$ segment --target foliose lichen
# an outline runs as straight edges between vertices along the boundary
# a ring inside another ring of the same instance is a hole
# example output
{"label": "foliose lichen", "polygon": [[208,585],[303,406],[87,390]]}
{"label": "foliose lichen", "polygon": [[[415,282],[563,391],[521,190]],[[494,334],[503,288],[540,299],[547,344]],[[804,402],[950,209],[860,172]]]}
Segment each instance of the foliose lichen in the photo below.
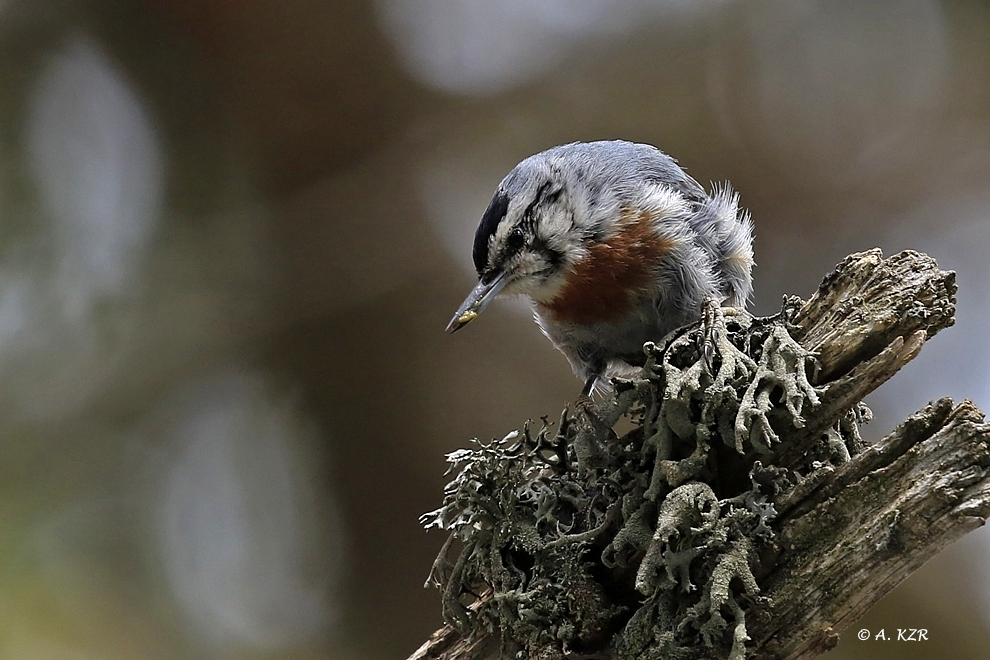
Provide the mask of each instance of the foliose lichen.
{"label": "foliose lichen", "polygon": [[[552,658],[601,656],[632,659],[747,658],[747,614],[766,605],[757,583],[775,549],[775,499],[801,479],[801,470],[786,470],[772,465],[772,452],[787,429],[801,428],[805,412],[818,403],[820,391],[813,384],[816,357],[792,339],[787,326],[800,301],[788,298],[780,314],[762,319],[709,306],[705,319],[644,347],[644,362],[636,377],[612,380],[612,389],[601,400],[581,399],[552,426],[545,417],[537,428],[529,424],[501,439],[449,453],[451,479],[440,508],[423,516],[423,524],[450,532],[429,580],[441,588],[444,620],[466,633],[480,628],[501,637],[504,657]],[[841,463],[864,448],[857,428],[870,412],[860,405],[826,433],[808,459],[808,471],[824,462]],[[625,416],[632,424],[619,438],[613,427]]]}

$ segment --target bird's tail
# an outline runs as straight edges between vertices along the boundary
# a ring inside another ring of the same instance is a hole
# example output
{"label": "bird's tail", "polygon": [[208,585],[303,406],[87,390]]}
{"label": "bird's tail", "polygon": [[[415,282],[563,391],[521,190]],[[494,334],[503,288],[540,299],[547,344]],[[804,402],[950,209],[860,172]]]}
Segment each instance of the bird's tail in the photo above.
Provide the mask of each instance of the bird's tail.
{"label": "bird's tail", "polygon": [[711,196],[702,205],[694,219],[694,229],[698,232],[699,240],[708,247],[715,260],[715,270],[722,278],[722,292],[725,296],[724,304],[733,307],[744,308],[752,292],[752,269],[755,264],[753,254],[753,230],[749,212],[739,209],[739,196],[726,184],[714,185]]}

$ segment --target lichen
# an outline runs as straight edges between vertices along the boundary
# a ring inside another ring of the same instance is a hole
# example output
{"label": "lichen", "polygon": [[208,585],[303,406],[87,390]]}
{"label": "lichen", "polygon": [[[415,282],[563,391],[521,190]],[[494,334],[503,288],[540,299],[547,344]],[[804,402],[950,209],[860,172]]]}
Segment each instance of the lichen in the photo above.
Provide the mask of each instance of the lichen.
{"label": "lichen", "polygon": [[[772,464],[773,451],[819,401],[814,384],[815,356],[800,346],[787,331],[799,302],[789,298],[779,314],[763,319],[710,307],[703,322],[676,331],[660,342],[644,346],[644,363],[635,377],[613,380],[611,390],[600,400],[581,399],[553,425],[544,419],[536,432],[530,424],[501,438],[449,454],[451,480],[440,508],[423,516],[423,524],[450,532],[429,580],[441,588],[444,620],[465,632],[480,628],[501,635],[504,656],[563,658],[600,654],[626,659],[726,657],[737,660],[746,658],[746,613],[764,605],[756,577],[769,569],[759,563],[773,556],[775,499],[822,462],[840,463],[864,449],[857,425],[868,419],[868,410],[858,406],[828,431],[799,470],[786,470]],[[612,427],[625,415],[633,426],[619,438]]]}

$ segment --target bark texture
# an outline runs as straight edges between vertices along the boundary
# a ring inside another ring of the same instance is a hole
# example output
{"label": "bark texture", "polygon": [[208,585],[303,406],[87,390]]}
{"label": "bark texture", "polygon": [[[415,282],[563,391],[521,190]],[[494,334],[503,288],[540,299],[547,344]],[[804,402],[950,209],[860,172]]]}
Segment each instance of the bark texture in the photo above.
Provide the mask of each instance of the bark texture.
{"label": "bark texture", "polygon": [[[954,322],[954,273],[942,271],[927,255],[908,251],[884,259],[878,249],[845,258],[807,302],[789,297],[779,315],[766,319],[739,319],[719,313],[656,347],[648,345],[642,378],[616,383],[615,393],[597,404],[580,400],[561,420],[557,434],[524,432],[477,451],[451,455],[470,464],[448,489],[444,507],[426,517],[431,525],[449,530],[466,545],[456,562],[447,562],[448,542],[431,576],[443,588],[445,617],[451,624],[437,631],[410,659],[477,660],[509,656],[594,658],[709,657],[812,658],[834,646],[839,632],[942,548],[984,522],[990,511],[990,429],[973,403],[944,400],[929,404],[872,447],[860,442],[856,424],[869,416],[860,401],[919,353],[925,341]],[[618,439],[611,427],[621,415],[631,415],[637,427]],[[568,512],[567,520],[548,531],[545,518]],[[530,495],[536,515],[500,514],[507,507],[524,513]],[[571,510],[555,504],[570,497]]]}

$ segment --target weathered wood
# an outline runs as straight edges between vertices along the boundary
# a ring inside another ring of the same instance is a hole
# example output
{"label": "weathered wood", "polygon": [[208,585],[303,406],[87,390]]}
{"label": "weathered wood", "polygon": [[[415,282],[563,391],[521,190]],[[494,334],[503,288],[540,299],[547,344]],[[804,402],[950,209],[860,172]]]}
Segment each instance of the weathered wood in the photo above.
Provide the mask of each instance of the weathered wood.
{"label": "weathered wood", "polygon": [[779,520],[782,550],[771,573],[759,581],[774,605],[749,629],[758,658],[812,659],[835,643],[837,632],[858,619],[884,595],[951,542],[982,525],[990,512],[990,425],[983,422],[983,414],[968,400],[954,407],[950,400],[944,399],[925,408],[871,448],[836,470]]}
{"label": "weathered wood", "polygon": [[927,338],[954,323],[955,272],[941,270],[931,257],[915,251],[904,251],[885,259],[877,248],[846,257],[823,281],[818,290],[802,307],[793,321],[795,328],[791,335],[806,348],[818,353],[822,368],[820,378],[822,382],[831,381],[878,354],[898,338],[906,340],[920,330],[924,330]]}
{"label": "weathered wood", "polygon": [[[955,406],[946,398],[917,413],[876,444],[843,465],[819,468],[776,501],[777,556],[758,578],[762,598],[747,613],[748,649],[760,658],[812,659],[835,644],[838,632],[949,543],[982,524],[990,512],[990,429],[979,410],[968,401]],[[803,347],[817,352],[821,367],[814,384],[822,387],[819,404],[805,412],[805,426],[782,433],[769,463],[794,468],[817,440],[859,401],[916,356],[927,339],[953,323],[955,285],[954,273],[941,271],[929,256],[905,251],[885,260],[878,249],[848,257],[825,279],[816,294],[792,316],[791,334]],[[501,645],[493,636],[480,633],[466,640],[448,626],[437,631],[410,659],[478,660],[498,657]]]}
{"label": "weathered wood", "polygon": [[464,638],[450,626],[445,626],[432,634],[428,640],[407,659],[410,660],[427,660],[480,659],[497,658],[499,653],[499,644],[497,638],[489,634],[485,634]]}

